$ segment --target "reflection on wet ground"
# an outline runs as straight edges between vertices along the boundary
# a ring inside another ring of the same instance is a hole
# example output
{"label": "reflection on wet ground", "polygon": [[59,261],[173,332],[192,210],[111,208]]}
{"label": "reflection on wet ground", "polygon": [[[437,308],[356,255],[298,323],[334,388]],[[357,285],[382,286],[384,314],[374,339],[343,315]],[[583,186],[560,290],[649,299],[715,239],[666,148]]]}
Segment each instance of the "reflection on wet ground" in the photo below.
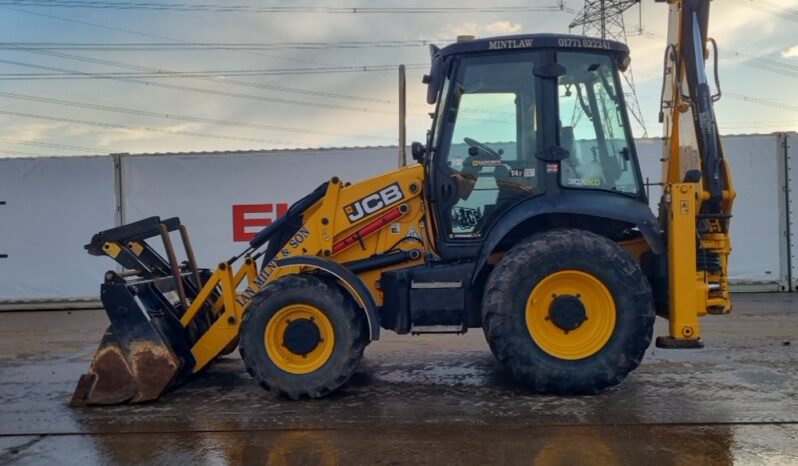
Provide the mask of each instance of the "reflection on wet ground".
{"label": "reflection on wet ground", "polygon": [[[651,348],[643,365],[620,386],[594,397],[556,397],[536,395],[512,382],[493,360],[479,330],[463,336],[400,337],[387,334],[367,349],[365,361],[353,379],[341,392],[324,400],[293,402],[271,398],[249,378],[235,354],[219,361],[203,375],[155,402],[143,405],[72,409],[65,406],[79,374],[84,371],[106,324],[103,312],[0,313],[0,464],[286,464],[519,464],[542,465],[599,464],[798,464],[798,383],[797,362],[798,298],[787,295],[737,295],[735,315],[704,319],[705,350],[667,351]],[[664,322],[659,322],[657,332],[664,332]]]}
{"label": "reflection on wet ground", "polygon": [[796,464],[798,457],[795,451],[798,434],[797,426],[659,426],[637,425],[631,426],[594,425],[515,428],[505,427],[459,427],[278,431],[220,432],[150,434],[129,434],[17,438],[17,452],[0,455],[0,462],[13,459],[20,464],[170,464],[281,465],[424,464],[469,465],[498,464],[553,466],[581,464],[602,465],[624,464],[635,465],[724,465],[758,463],[767,464]]}

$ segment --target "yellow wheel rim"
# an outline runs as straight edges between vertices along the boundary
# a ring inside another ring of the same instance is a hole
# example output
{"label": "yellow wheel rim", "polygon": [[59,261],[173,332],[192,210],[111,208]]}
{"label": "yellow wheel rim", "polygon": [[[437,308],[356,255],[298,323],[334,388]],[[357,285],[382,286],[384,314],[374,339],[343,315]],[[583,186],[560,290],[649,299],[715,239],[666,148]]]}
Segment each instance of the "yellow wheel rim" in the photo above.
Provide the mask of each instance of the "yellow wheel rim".
{"label": "yellow wheel rim", "polygon": [[604,284],[591,274],[575,270],[563,270],[550,275],[537,284],[528,298],[525,317],[528,330],[535,343],[544,351],[550,355],[560,359],[575,360],[586,358],[598,352],[608,342],[614,331],[616,320],[616,309],[612,295]]}
{"label": "yellow wheel rim", "polygon": [[[316,307],[304,304],[293,304],[284,307],[277,311],[268,322],[264,334],[264,341],[268,357],[279,369],[292,374],[307,374],[320,368],[328,361],[333,351],[335,341],[333,327],[328,317]],[[292,351],[292,345],[286,339],[290,332],[289,328],[292,324],[296,326],[299,321],[306,327],[313,325],[318,332],[318,340],[316,345],[306,353]]]}

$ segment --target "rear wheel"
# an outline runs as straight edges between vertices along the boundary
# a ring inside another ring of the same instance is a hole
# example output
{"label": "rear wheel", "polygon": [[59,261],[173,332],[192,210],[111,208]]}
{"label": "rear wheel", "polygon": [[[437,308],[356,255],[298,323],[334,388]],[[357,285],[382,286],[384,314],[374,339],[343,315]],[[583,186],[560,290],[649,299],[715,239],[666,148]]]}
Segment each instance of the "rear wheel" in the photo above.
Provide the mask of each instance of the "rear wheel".
{"label": "rear wheel", "polygon": [[248,372],[268,391],[295,399],[305,397],[318,398],[333,392],[348,380],[362,357],[366,341],[366,322],[364,316],[349,296],[334,284],[311,275],[291,275],[272,282],[253,298],[243,317],[240,332],[240,352]]}
{"label": "rear wheel", "polygon": [[558,229],[535,235],[517,245],[508,252],[489,277],[483,302],[483,327],[492,351],[513,376],[542,393],[569,394],[592,394],[618,383],[640,363],[651,340],[654,317],[650,286],[638,264],[616,243],[604,237],[584,230]]}

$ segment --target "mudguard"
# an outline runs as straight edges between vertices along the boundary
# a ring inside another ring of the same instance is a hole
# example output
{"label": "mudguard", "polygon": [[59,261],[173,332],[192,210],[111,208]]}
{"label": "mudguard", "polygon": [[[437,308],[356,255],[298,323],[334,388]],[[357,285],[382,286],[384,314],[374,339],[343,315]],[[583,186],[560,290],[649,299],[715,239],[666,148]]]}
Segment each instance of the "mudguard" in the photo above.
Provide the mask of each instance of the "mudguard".
{"label": "mudguard", "polygon": [[571,214],[584,215],[615,220],[635,225],[639,230],[654,254],[661,254],[666,251],[660,232],[659,223],[647,204],[638,199],[618,194],[590,191],[562,190],[558,196],[537,196],[521,201],[506,211],[494,224],[489,231],[481,247],[472,278],[472,284],[476,280],[488,257],[505,237],[519,225],[537,216],[548,214]]}
{"label": "mudguard", "polygon": [[380,324],[379,319],[376,309],[376,304],[371,294],[366,286],[359,277],[343,266],[330,260],[319,257],[311,256],[296,256],[275,261],[279,267],[294,266],[299,266],[310,267],[324,271],[332,275],[342,282],[347,290],[355,301],[362,305],[367,319],[369,330],[369,341],[379,340]]}

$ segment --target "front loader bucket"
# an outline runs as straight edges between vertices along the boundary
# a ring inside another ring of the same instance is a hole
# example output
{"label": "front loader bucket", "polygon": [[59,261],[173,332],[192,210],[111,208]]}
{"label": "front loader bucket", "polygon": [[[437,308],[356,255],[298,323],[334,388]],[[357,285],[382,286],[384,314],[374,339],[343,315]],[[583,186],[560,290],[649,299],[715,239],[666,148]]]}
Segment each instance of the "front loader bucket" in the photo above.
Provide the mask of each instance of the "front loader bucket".
{"label": "front loader bucket", "polygon": [[[193,371],[195,363],[190,348],[213,322],[215,316],[210,305],[204,305],[188,325],[181,324],[180,319],[207,279],[208,271],[197,269],[186,231],[177,218],[162,220],[157,217],[151,217],[137,222],[106,230],[94,235],[86,250],[93,255],[111,257],[126,270],[120,273],[108,271],[101,289],[101,299],[111,324],[102,340],[88,372],[81,376],[70,404],[74,406],[102,404],[132,403],[153,400],[166,390],[185,381]],[[179,264],[169,233],[179,231],[188,260]],[[155,237],[161,238],[166,257],[145,241]],[[211,292],[210,298],[215,299],[217,295]]]}
{"label": "front loader bucket", "polygon": [[73,406],[143,402],[155,399],[168,388],[185,380],[191,373],[193,362],[184,330],[177,319],[167,309],[151,307],[161,293],[150,284],[140,286],[121,283],[105,283],[102,288],[102,300],[112,325],[105,333],[88,372],[81,376],[70,403]]}

